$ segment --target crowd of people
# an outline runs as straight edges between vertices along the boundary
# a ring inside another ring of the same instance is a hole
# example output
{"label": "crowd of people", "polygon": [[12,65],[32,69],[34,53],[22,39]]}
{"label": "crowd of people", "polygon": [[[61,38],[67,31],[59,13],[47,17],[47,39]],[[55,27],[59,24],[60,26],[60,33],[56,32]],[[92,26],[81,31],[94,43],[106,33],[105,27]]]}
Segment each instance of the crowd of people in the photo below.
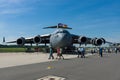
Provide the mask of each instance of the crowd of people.
{"label": "crowd of people", "polygon": [[[57,55],[56,59],[64,59],[63,55],[62,55],[63,53],[63,49],[61,48],[57,48]],[[54,48],[50,47],[50,54],[48,59],[54,59],[53,53],[53,49]]]}
{"label": "crowd of people", "polygon": [[[75,49],[75,53],[79,54],[76,56],[79,58],[85,58],[85,56],[86,52],[85,47],[79,47]],[[100,57],[103,57],[103,52],[105,52],[105,49],[101,47],[97,48],[97,53],[94,48],[94,51],[92,48],[91,53],[91,54],[98,53]],[[64,59],[63,52],[64,54],[63,48],[57,48],[56,51],[57,51],[57,55],[56,59]],[[54,59],[53,53],[53,49],[54,48],[50,47],[50,54],[48,59]],[[115,47],[114,50],[115,53],[117,54],[119,50],[119,49]],[[109,51],[109,50],[108,49],[108,51]]]}

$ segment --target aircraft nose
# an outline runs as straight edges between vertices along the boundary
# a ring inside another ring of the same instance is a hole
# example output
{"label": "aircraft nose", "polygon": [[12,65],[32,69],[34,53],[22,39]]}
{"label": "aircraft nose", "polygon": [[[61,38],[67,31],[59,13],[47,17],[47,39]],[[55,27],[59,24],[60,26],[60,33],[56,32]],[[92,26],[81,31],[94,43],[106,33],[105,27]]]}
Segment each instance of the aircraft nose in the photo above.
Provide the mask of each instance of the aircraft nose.
{"label": "aircraft nose", "polygon": [[72,40],[71,35],[67,34],[62,34],[58,37],[61,37],[60,41],[59,39],[59,44],[63,46],[66,46],[71,44]]}
{"label": "aircraft nose", "polygon": [[61,36],[61,40],[65,40],[68,36],[67,34],[62,34]]}
{"label": "aircraft nose", "polygon": [[50,42],[53,47],[65,47],[70,46],[72,42],[72,38],[71,34],[67,33],[59,33],[50,37]]}

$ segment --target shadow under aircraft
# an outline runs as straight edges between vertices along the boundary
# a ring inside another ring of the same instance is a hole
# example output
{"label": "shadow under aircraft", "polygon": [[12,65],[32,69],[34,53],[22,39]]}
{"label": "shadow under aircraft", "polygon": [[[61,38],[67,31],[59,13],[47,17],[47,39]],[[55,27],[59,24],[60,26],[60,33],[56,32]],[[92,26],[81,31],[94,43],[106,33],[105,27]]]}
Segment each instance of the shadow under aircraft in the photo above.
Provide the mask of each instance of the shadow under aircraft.
{"label": "shadow under aircraft", "polygon": [[41,44],[46,44],[44,45],[49,44],[50,44],[51,47],[56,48],[60,48],[69,47],[73,45],[74,44],[92,44],[96,46],[99,46],[106,43],[105,39],[103,38],[90,38],[85,36],[75,35],[77,34],[72,34],[66,29],[73,29],[67,26],[67,25],[62,23],[58,23],[58,24],[54,26],[45,27],[42,29],[57,28],[57,30],[55,30],[55,32],[48,34],[40,35],[34,36],[36,37],[27,38],[21,37],[14,41],[6,42],[9,43],[17,43],[17,45],[22,46],[26,44],[38,44],[36,45]]}

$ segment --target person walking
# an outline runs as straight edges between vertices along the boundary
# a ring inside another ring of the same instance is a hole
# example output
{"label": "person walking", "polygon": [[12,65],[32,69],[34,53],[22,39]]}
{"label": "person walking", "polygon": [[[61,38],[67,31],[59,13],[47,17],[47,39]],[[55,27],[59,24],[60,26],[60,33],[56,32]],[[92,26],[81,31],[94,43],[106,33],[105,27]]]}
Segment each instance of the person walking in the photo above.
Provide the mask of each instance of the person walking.
{"label": "person walking", "polygon": [[118,50],[117,46],[116,48],[115,46],[115,52],[117,55]]}
{"label": "person walking", "polygon": [[76,53],[78,54],[77,57],[78,59],[81,54],[80,48],[76,48]]}
{"label": "person walking", "polygon": [[50,45],[50,54],[48,59],[52,59],[50,58],[54,59],[53,53],[53,49]]}
{"label": "person walking", "polygon": [[63,50],[64,49],[60,48],[60,60],[62,56],[63,60],[64,59],[63,55],[61,54],[63,54]]}
{"label": "person walking", "polygon": [[56,59],[60,59],[61,58],[60,55],[60,48],[57,48],[57,55]]}
{"label": "person walking", "polygon": [[81,58],[85,58],[85,48],[81,48]]}
{"label": "person walking", "polygon": [[99,56],[102,57],[103,57],[103,49],[101,48],[99,48]]}

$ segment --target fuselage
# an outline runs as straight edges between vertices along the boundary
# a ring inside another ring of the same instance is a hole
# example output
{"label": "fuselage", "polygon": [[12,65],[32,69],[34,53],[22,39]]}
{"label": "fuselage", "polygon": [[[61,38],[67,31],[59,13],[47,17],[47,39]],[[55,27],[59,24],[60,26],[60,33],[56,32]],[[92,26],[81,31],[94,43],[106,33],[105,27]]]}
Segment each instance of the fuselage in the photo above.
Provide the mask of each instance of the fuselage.
{"label": "fuselage", "polygon": [[67,47],[72,45],[72,37],[70,33],[66,30],[62,29],[59,29],[53,33],[50,38],[50,45],[55,48],[59,47],[60,48]]}

